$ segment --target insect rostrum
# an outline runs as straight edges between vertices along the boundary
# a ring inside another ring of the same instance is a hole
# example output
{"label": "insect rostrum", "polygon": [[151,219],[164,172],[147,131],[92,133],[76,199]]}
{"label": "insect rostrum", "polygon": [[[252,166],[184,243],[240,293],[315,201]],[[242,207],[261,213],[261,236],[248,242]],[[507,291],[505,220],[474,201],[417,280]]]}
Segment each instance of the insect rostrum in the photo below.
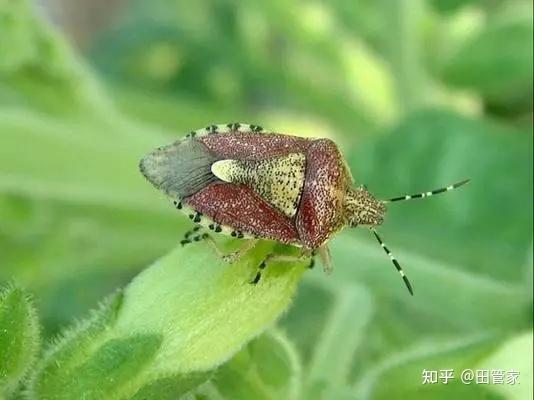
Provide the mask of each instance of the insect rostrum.
{"label": "insect rostrum", "polygon": [[[387,202],[426,197],[454,189],[468,182],[464,181],[436,190],[384,201],[376,199],[364,186],[356,186],[345,161],[336,144],[328,139],[312,139],[265,131],[257,125],[234,123],[223,125],[213,125],[191,132],[184,138],[166,146],[160,147],[143,158],[140,164],[141,173],[156,187],[172,198],[176,207],[186,214],[198,227],[187,233],[181,244],[206,239],[219,251],[208,232],[213,232],[249,240],[237,252],[222,256],[231,262],[252,247],[257,239],[269,239],[301,248],[301,255],[292,259],[300,259],[319,255],[326,271],[332,270],[327,242],[345,226],[354,227],[360,225],[369,227],[398,270],[411,294],[411,286],[399,264],[382,241],[374,227],[383,223]],[[253,283],[257,283],[268,261],[289,257],[272,255],[260,265]]]}

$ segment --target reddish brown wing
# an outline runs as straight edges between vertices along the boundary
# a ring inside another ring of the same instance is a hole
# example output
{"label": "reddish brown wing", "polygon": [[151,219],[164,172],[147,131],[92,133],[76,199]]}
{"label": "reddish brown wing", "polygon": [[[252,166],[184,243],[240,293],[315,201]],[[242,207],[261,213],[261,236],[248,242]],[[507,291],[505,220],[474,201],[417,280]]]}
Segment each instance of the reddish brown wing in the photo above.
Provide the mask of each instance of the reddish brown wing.
{"label": "reddish brown wing", "polygon": [[316,248],[322,245],[329,237],[343,226],[342,213],[343,202],[349,178],[343,162],[342,156],[334,142],[327,139],[314,140],[307,152],[307,162],[305,180],[302,196],[296,219],[296,227],[301,241],[307,248]]}
{"label": "reddish brown wing", "polygon": [[[248,186],[217,182],[210,185],[186,200],[189,205],[220,223],[251,234],[285,243],[300,243],[298,235],[293,221],[264,200]],[[259,160],[286,155],[291,153],[300,152],[305,153],[313,141],[309,139],[287,135],[268,133],[230,133],[232,134],[209,135],[197,139],[206,146],[214,157],[218,159]]]}
{"label": "reddish brown wing", "polygon": [[209,185],[197,193],[185,199],[185,203],[211,218],[216,222],[250,234],[290,244],[299,242],[298,234],[292,221],[264,200],[248,186],[217,182]]}
{"label": "reddish brown wing", "polygon": [[342,160],[342,156],[334,142],[327,139],[314,140],[286,135],[270,134],[237,133],[225,135],[212,135],[199,138],[214,156],[221,159],[259,160],[299,152],[306,154],[307,160],[305,183],[301,200],[295,222],[282,214],[248,187],[229,184],[212,184],[186,201],[197,210],[213,218],[220,223],[228,225],[249,233],[287,243],[298,243],[310,248],[316,248],[323,244],[334,232],[340,229],[343,224],[341,212],[344,194],[349,179]]}
{"label": "reddish brown wing", "polygon": [[298,152],[305,153],[309,147],[314,142],[310,139],[280,134],[235,133],[230,134],[210,135],[197,139],[201,142],[210,150],[210,153],[220,159],[254,160],[257,161],[269,158],[276,157]]}

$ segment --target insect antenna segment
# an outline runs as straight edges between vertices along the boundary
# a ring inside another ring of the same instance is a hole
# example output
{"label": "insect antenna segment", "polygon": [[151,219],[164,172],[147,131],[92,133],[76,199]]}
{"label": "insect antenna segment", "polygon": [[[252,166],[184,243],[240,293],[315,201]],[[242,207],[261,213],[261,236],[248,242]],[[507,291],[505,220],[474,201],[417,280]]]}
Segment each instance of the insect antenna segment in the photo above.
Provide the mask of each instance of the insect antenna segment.
{"label": "insect antenna segment", "polygon": [[[387,200],[381,202],[386,203],[429,197],[438,194],[447,192],[453,190],[462,186],[470,182],[470,178],[451,185],[430,191],[409,195],[400,196]],[[386,253],[390,258],[397,270],[401,276],[407,288],[411,295],[413,295],[412,287],[402,268],[396,259],[391,252],[384,243],[372,225],[370,228],[374,235],[377,240]]]}
{"label": "insect antenna segment", "polygon": [[372,227],[370,227],[370,229],[381,246],[389,257],[399,273],[405,284],[410,294],[413,296],[413,290],[410,282],[409,281],[402,268],[394,256],[391,252],[387,247],[378,234],[376,230]]}
{"label": "insect antenna segment", "polygon": [[385,200],[384,203],[394,202],[398,201],[409,200],[419,198],[423,198],[453,190],[462,186],[470,182],[470,178],[462,181],[449,186],[445,187],[426,192],[423,192],[411,195],[407,195],[393,198],[388,200]]}

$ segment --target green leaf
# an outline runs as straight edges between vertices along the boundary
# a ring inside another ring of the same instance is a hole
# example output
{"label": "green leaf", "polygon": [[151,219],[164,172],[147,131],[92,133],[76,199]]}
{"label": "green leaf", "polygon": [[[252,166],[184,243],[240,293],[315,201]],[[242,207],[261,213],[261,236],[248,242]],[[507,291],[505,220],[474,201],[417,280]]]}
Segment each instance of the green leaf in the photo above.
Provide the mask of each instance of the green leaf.
{"label": "green leaf", "polygon": [[[497,370],[502,370],[505,374],[505,384],[490,384],[489,390],[509,400],[519,400],[526,399],[533,394],[533,335],[532,331],[528,331],[507,340],[492,354],[478,364],[476,368],[480,370],[486,370],[490,371]],[[518,372],[517,381],[514,383],[507,382],[507,374],[512,371]]]}
{"label": "green leaf", "polygon": [[430,3],[433,8],[440,12],[444,14],[454,13],[463,7],[469,4],[478,2],[480,0],[431,0]]}
{"label": "green leaf", "polygon": [[[327,399],[331,398],[348,399],[352,395],[349,384],[351,379],[351,369],[353,365],[355,355],[360,347],[365,347],[365,337],[368,326],[373,316],[373,299],[366,288],[354,285],[347,285],[346,287],[338,288],[334,294],[335,299],[322,326],[317,328],[322,331],[314,346],[313,355],[306,368],[306,399]],[[297,322],[301,322],[299,317],[295,316]]]}
{"label": "green leaf", "polygon": [[491,100],[516,100],[531,97],[533,82],[532,74],[533,64],[533,29],[532,20],[521,16],[519,19],[492,24],[462,44],[444,65],[443,72],[443,79],[450,85],[466,88],[474,89]]}
{"label": "green leaf", "polygon": [[[124,293],[124,303],[115,328],[118,333],[148,330],[162,332],[165,338],[162,344],[162,352],[167,355],[168,360],[158,359],[157,369],[184,372],[194,370],[205,370],[218,365],[230,357],[238,348],[264,329],[287,307],[292,297],[305,263],[291,264],[273,263],[267,270],[261,284],[253,285],[249,283],[261,261],[273,250],[273,242],[261,242],[236,263],[229,265],[216,256],[207,243],[179,248],[157,262],[134,279]],[[181,360],[178,365],[169,360]]]}
{"label": "green leaf", "polygon": [[95,348],[103,342],[103,336],[115,320],[122,301],[122,294],[118,293],[103,303],[98,310],[92,312],[91,316],[65,332],[49,346],[42,359],[37,365],[30,383],[30,392],[37,398],[47,395],[51,398],[57,397],[61,392],[61,387],[67,380],[73,369],[77,368],[85,359],[90,357]]}
{"label": "green leaf", "polygon": [[397,104],[406,111],[417,109],[425,96],[425,72],[422,65],[421,48],[422,43],[420,30],[424,14],[423,2],[419,0],[400,0],[393,2],[376,2],[381,5],[384,22],[388,28],[384,36],[387,58],[392,67],[392,73],[395,79]]}
{"label": "green leaf", "polygon": [[[107,303],[89,319],[81,323],[50,347],[44,360],[39,364],[30,388],[35,397],[48,399],[77,397],[83,392],[92,399],[104,395],[111,399],[127,398],[138,393],[165,393],[166,388],[190,388],[196,380],[186,374],[213,370],[234,355],[242,346],[269,326],[289,304],[306,264],[288,265],[274,262],[266,271],[258,285],[249,284],[260,262],[273,250],[274,243],[259,242],[254,249],[233,265],[226,265],[205,242],[177,249],[140,274],[123,292]],[[266,352],[261,341],[251,349],[270,364],[281,362],[275,353]],[[260,369],[269,384],[277,389],[284,381],[282,376],[269,374]],[[67,382],[76,379],[68,393],[61,389]]]}
{"label": "green leaf", "polygon": [[0,20],[3,34],[0,38],[0,52],[3,56],[0,62],[0,71],[4,73],[13,71],[25,63],[26,60],[33,57],[35,53],[34,35],[31,14],[29,11],[28,3],[24,1],[13,1],[9,3],[3,2],[0,9],[1,16]]}
{"label": "green leaf", "polygon": [[34,308],[30,299],[24,291],[15,286],[10,286],[0,290],[0,398],[3,392],[7,393],[15,389],[20,381],[24,376],[32,365],[40,346],[39,333],[39,323]]}
{"label": "green leaf", "polygon": [[196,388],[207,380],[213,374],[210,372],[206,372],[202,373],[179,374],[171,377],[161,378],[154,381],[141,388],[131,399],[134,400],[174,400]]}
{"label": "green leaf", "polygon": [[313,357],[308,367],[307,377],[310,382],[322,381],[332,386],[341,386],[348,383],[351,368],[354,355],[359,346],[363,345],[364,338],[366,329],[373,315],[373,300],[368,290],[363,287],[348,285],[347,287],[339,288],[336,293],[335,301],[324,324],[322,332],[315,346]]}
{"label": "green leaf", "polygon": [[[456,340],[446,341],[435,340],[431,342],[421,343],[403,352],[394,355],[370,370],[359,379],[355,386],[355,394],[357,398],[388,399],[393,393],[400,398],[421,399],[441,399],[460,398],[501,400],[499,395],[494,395],[483,385],[466,385],[460,382],[460,374],[465,369],[475,369],[478,362],[496,347],[498,338],[491,334],[484,333]],[[440,381],[434,384],[423,384],[423,370],[432,371],[439,371],[445,369],[452,369],[454,377],[449,383],[445,384]]]}
{"label": "green leaf", "polygon": [[[415,338],[411,335],[450,333],[466,330],[473,331],[482,327],[507,330],[521,328],[530,321],[528,299],[524,291],[518,286],[507,285],[499,281],[464,271],[461,264],[456,265],[434,260],[430,257],[425,257],[399,246],[395,246],[395,254],[402,261],[414,287],[415,297],[410,297],[400,278],[375,242],[365,243],[354,235],[347,235],[336,240],[332,247],[333,258],[336,262],[336,270],[331,279],[337,286],[343,286],[348,281],[360,281],[370,286],[374,292],[389,299],[396,304],[382,304],[388,310],[380,323],[383,329],[390,325],[388,336],[394,336],[402,345]],[[312,277],[317,281],[323,277]],[[406,333],[401,327],[408,328]],[[355,256],[358,260],[355,267]]]}
{"label": "green leaf", "polygon": [[0,53],[2,57],[0,61],[0,104],[21,105],[28,105],[60,115],[69,115],[87,112],[96,113],[103,116],[113,114],[113,108],[100,87],[73,53],[65,40],[54,32],[43,20],[34,14],[29,0],[12,0],[0,2]]}
{"label": "green leaf", "polygon": [[[158,198],[145,182],[137,169],[139,158],[163,140],[158,134],[140,133],[139,128],[129,127],[118,121],[110,123],[100,120],[85,124],[84,121],[66,122],[40,114],[17,109],[0,112],[0,128],[2,132],[0,152],[0,191],[18,193],[43,198],[50,198],[73,202],[142,209],[153,203],[153,208],[163,207],[164,203],[153,201]],[[21,150],[20,145],[21,141],[28,144]],[[98,137],[95,132],[99,132],[105,137]],[[137,196],[130,195],[134,189]],[[122,151],[111,151],[123,147]],[[111,174],[109,167],[114,166]]]}
{"label": "green leaf", "polygon": [[267,400],[285,399],[294,400],[299,398],[301,379],[301,366],[292,344],[280,332],[270,331],[253,340],[243,349],[217,371],[211,383],[214,388],[224,399],[233,400],[246,400],[250,399]]}
{"label": "green leaf", "polygon": [[[316,344],[327,322],[336,297],[335,291],[331,290],[325,285],[325,281],[316,281],[314,285],[306,275],[302,283],[299,288],[292,306],[288,311],[281,319],[280,324],[291,338],[299,338],[294,342],[304,363],[307,365],[313,356]],[[320,271],[318,275],[322,275],[322,271]]]}
{"label": "green leaf", "polygon": [[122,395],[129,393],[136,380],[140,379],[139,375],[151,362],[161,342],[161,338],[157,335],[135,335],[116,339],[110,339],[92,349],[89,357],[75,360],[78,364],[69,369],[63,366],[60,373],[54,379],[50,379],[39,386],[36,391],[38,398],[63,399],[85,398],[90,399],[101,399],[110,396],[117,399]]}

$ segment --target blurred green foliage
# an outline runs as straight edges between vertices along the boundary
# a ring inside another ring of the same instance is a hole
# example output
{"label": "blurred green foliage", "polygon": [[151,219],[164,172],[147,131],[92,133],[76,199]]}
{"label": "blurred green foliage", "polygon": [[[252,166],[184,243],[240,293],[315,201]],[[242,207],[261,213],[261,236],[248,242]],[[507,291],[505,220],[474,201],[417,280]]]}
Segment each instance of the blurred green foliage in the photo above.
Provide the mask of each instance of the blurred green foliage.
{"label": "blurred green foliage", "polygon": [[[293,305],[277,325],[284,332],[262,336],[245,348],[198,390],[197,398],[247,399],[251,392],[258,398],[347,399],[359,398],[465,399],[523,399],[532,389],[532,143],[533,42],[532,3],[526,0],[334,0],[329,2],[239,1],[129,1],[107,29],[99,29],[84,52],[75,53],[64,36],[44,23],[36,7],[21,0],[0,1],[0,283],[15,281],[34,295],[46,341],[95,306],[99,300],[128,282],[148,264],[175,246],[188,225],[139,175],[136,163],[145,152],[206,124],[239,121],[258,123],[271,130],[336,139],[345,154],[358,183],[364,183],[381,198],[438,187],[470,176],[472,185],[442,197],[391,206],[381,232],[412,280],[416,295],[410,299],[389,262],[366,231],[343,232],[332,243],[335,272],[327,278],[318,269],[305,274]],[[474,385],[422,385],[422,369],[473,368],[482,365],[520,369],[521,385],[505,387]],[[147,389],[156,398],[166,398]]]}

